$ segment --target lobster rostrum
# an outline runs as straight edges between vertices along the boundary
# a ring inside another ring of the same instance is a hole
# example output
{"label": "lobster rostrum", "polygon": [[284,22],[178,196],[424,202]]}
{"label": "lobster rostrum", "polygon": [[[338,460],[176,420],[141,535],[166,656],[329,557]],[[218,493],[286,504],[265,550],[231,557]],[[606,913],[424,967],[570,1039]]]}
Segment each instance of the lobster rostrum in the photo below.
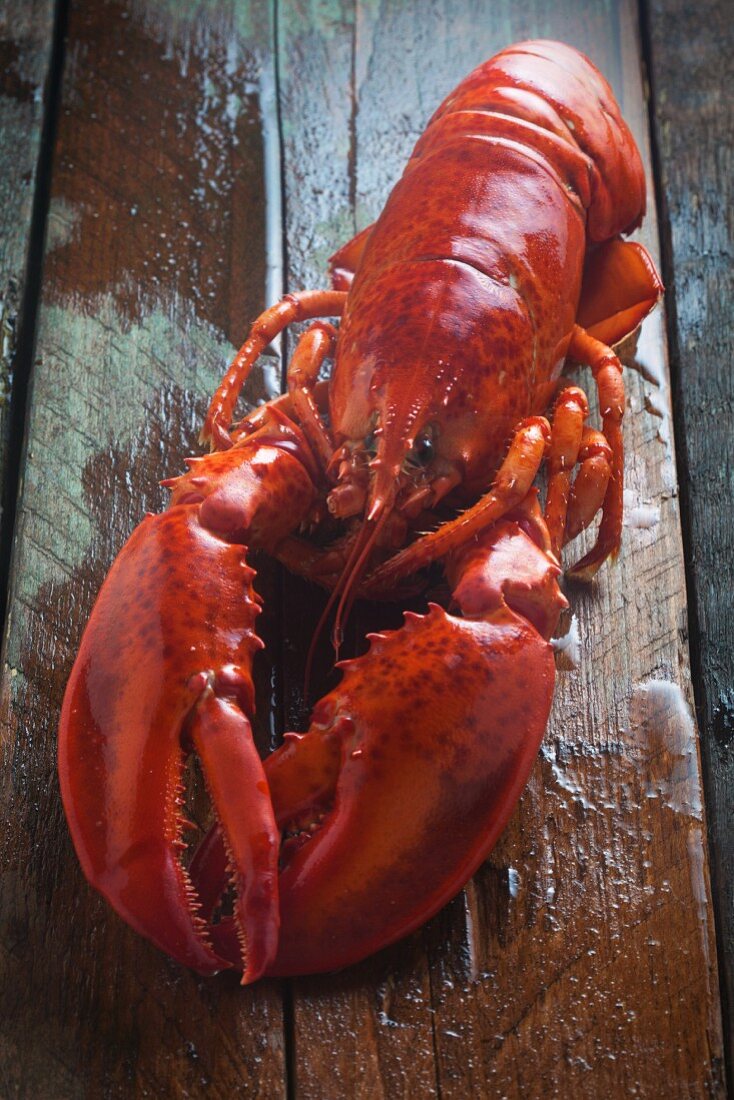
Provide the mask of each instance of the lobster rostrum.
{"label": "lobster rostrum", "polygon": [[[334,969],[350,964],[420,926],[459,890],[495,844],[527,779],[545,729],[555,680],[551,638],[566,602],[558,585],[561,549],[602,511],[595,545],[571,571],[588,578],[619,548],[622,516],[624,394],[620,362],[611,347],[633,332],[661,295],[661,282],[645,249],[620,237],[641,224],[646,188],[639,154],[606,81],[586,58],[566,45],[540,40],[511,46],[472,72],[437,109],[377,221],[332,257],[332,289],[291,294],[259,317],[214,397],[201,436],[213,450],[173,481],[170,509],[145,518],[119,554],[99,594],[69,681],[60,722],[59,767],[66,815],[85,875],[131,925],[176,959],[203,973],[239,966],[245,980]],[[306,734],[286,733],[282,746],[261,762],[251,736],[259,602],[248,554],[266,550],[294,571],[330,589],[336,645],[354,597],[400,597],[441,562],[451,593],[446,605],[407,615],[400,630],[373,635],[366,655],[343,662],[340,684],[316,704]],[[289,364],[287,392],[232,426],[238,394],[257,356],[289,323],[311,319]],[[184,861],[183,768],[190,753],[198,755],[217,821]],[[565,363],[589,364],[599,393],[601,431],[589,425],[586,394],[561,378]],[[548,486],[543,510],[532,482],[545,462]],[[316,381],[327,359],[334,360],[329,382]]]}

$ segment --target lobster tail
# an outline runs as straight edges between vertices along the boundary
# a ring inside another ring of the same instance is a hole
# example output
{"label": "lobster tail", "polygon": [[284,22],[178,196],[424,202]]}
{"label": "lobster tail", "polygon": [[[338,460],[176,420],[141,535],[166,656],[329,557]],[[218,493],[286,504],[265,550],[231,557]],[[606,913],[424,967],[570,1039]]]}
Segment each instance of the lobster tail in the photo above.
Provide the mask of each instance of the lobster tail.
{"label": "lobster tail", "polygon": [[591,188],[588,206],[587,231],[591,242],[601,242],[639,227],[645,212],[646,198],[644,170],[637,146],[621,114],[610,85],[588,58],[570,46],[551,40],[518,42],[474,70],[438,108],[428,126],[446,113],[470,110],[491,111],[521,119],[576,145],[587,159]]}

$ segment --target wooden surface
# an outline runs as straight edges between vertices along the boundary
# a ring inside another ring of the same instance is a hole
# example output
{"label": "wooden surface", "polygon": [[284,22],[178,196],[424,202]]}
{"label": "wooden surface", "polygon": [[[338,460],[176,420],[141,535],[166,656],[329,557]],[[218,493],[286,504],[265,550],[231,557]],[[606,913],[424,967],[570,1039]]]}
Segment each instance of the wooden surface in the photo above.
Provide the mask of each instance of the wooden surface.
{"label": "wooden surface", "polygon": [[[44,91],[48,89],[53,33],[53,0],[35,0],[24,5],[0,2],[0,147],[2,151],[2,169],[0,173],[0,476],[2,480],[1,512],[3,520],[0,542],[0,614],[5,614],[5,601],[26,397],[26,381],[30,366],[35,315],[36,293],[29,293],[29,278],[36,283],[42,247],[42,229],[45,183],[50,156],[44,155],[40,179],[38,173],[44,115]],[[39,217],[33,218],[34,196]]]}
{"label": "wooden surface", "polygon": [[[590,588],[568,589],[580,636],[579,659],[561,665],[551,722],[532,778],[503,839],[466,891],[420,933],[343,974],[240,988],[230,975],[204,981],[187,974],[129,931],[86,886],[73,854],[59,802],[54,760],[56,727],[63,688],[92,600],[115,553],[145,510],[165,502],[157,478],[177,471],[192,448],[207,396],[251,317],[281,289],[324,284],[325,259],[348,235],[374,218],[434,106],[471,67],[514,39],[554,36],[584,48],[612,82],[649,165],[651,209],[640,238],[659,254],[637,6],[630,1],[479,4],[468,0],[268,3],[73,0],[69,5],[52,169],[22,490],[18,507],[2,698],[3,777],[0,900],[0,1096],[205,1096],[388,1097],[707,1096],[724,1094],[720,1005],[704,814],[719,828],[714,863],[720,910],[726,909],[726,794],[716,785],[727,760],[706,748],[712,779],[704,799],[693,713],[676,457],[701,480],[712,467],[715,432],[695,447],[696,417],[712,391],[687,337],[703,340],[700,302],[722,308],[695,274],[696,251],[724,209],[713,197],[686,233],[686,187],[725,180],[725,153],[708,148],[686,169],[672,122],[673,103],[695,115],[697,101],[677,75],[701,37],[695,26],[667,54],[669,8],[654,4],[643,23],[654,97],[659,183],[670,188],[663,222],[673,348],[681,373],[697,366],[674,439],[662,310],[646,323],[628,381],[627,456],[628,516],[622,555]],[[303,650],[320,608],[318,595],[262,563],[260,579],[271,613],[259,686],[259,741],[264,752],[300,713]],[[687,562],[699,627],[710,610],[716,540],[725,538],[690,481],[686,491],[687,547],[706,535],[711,559]],[[715,615],[717,651],[694,639],[707,733],[732,681],[723,661],[728,625]],[[271,355],[253,380],[247,396],[258,401],[277,387],[279,365]],[[719,115],[713,98],[705,135],[715,144]],[[726,278],[722,244],[710,278]]]}
{"label": "wooden surface", "polygon": [[[701,727],[721,972],[723,1015],[730,1022],[734,1011],[734,619],[732,614],[734,586],[734,436],[731,429],[734,412],[734,330],[732,322],[734,295],[734,101],[730,91],[734,78],[734,21],[724,7],[711,2],[695,7],[673,2],[650,6],[650,75],[656,92],[654,119],[665,219],[664,276],[668,286],[679,467],[682,472],[682,503],[692,625],[691,650]],[[726,1032],[728,1064],[734,1067],[734,1032],[730,1026]]]}

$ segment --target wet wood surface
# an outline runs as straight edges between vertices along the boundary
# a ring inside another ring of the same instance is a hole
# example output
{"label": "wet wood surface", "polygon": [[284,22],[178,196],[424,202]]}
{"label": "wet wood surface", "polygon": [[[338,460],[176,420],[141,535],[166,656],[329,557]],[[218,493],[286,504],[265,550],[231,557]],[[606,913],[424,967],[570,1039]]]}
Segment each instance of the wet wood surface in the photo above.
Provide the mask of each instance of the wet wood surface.
{"label": "wet wood surface", "polygon": [[[459,0],[427,5],[405,0],[177,4],[170,0],[72,0],[61,12],[65,35],[47,211],[46,242],[3,668],[0,920],[0,1096],[394,1097],[707,1096],[724,1094],[719,986],[705,819],[712,801],[703,795],[689,662],[686,581],[676,462],[683,446],[702,477],[712,452],[691,450],[691,419],[708,391],[701,365],[678,443],[674,437],[663,310],[646,322],[627,381],[627,517],[622,555],[590,588],[568,587],[580,643],[576,659],[561,658],[554,712],[530,782],[500,844],[464,893],[420,933],[342,974],[240,988],[233,976],[198,980],[131,933],[85,884],[60,810],[54,742],[63,689],[93,598],[117,550],[145,511],[165,504],[157,479],[177,472],[193,450],[207,397],[250,320],[283,289],[324,285],[327,255],[377,213],[435,105],[475,64],[520,37],[556,37],[581,47],[610,79],[646,159],[652,207],[639,237],[660,255],[638,7],[632,2],[486,5]],[[304,649],[323,603],[311,590],[261,563],[259,581],[269,606],[268,656],[260,668],[257,735],[263,752],[301,715]],[[670,6],[651,6],[649,28],[660,181],[679,197],[688,184],[668,114],[676,80],[663,43]],[[697,334],[695,287],[685,263],[701,241],[689,241],[672,207],[664,211],[663,238],[676,225],[665,260],[675,275],[671,332]],[[248,386],[250,402],[274,393],[282,366],[271,353]],[[686,499],[692,524],[706,519],[692,481]],[[726,794],[719,792],[712,819],[722,829]],[[695,162],[704,180],[716,155],[712,150]],[[704,730],[714,718],[717,698],[707,695]],[[714,849],[719,884],[727,865]]]}
{"label": "wet wood surface", "polygon": [[247,320],[265,306],[267,270],[262,129],[273,126],[274,101],[262,92],[273,82],[272,12],[265,4],[245,18],[235,4],[218,3],[199,13],[181,13],[178,5],[78,3],[68,9],[63,79],[53,168],[22,501],[18,515],[4,684],[4,812],[13,827],[3,831],[0,1094],[56,1097],[275,1094],[283,1090],[286,1071],[281,990],[273,983],[242,991],[234,977],[205,984],[146,947],[82,884],[61,809],[55,770],[56,729],[63,689],[90,605],[114,556],[143,513],[166,502],[157,481],[193,451],[207,399]]}
{"label": "wet wood surface", "polygon": [[[734,298],[734,103],[729,92],[734,78],[734,22],[723,6],[711,2],[692,10],[685,2],[650,5],[650,75],[655,94],[654,122],[666,232],[663,236],[665,279],[667,283],[679,462],[682,472],[682,500],[692,625],[691,648],[702,736],[714,895],[718,918],[723,1017],[730,1021],[734,1012],[734,624],[733,606],[734,580],[734,438],[732,431],[734,396],[732,303]],[[730,1027],[727,1033],[728,1065],[734,1066],[734,1033]]]}
{"label": "wet wood surface", "polygon": [[[23,383],[32,351],[35,295],[29,292],[29,276],[37,282],[42,233],[32,234],[34,198],[43,189],[49,158],[45,157],[38,179],[44,119],[44,91],[48,85],[52,51],[54,10],[52,0],[35,0],[26,4],[0,4],[0,146],[2,150],[2,169],[0,173],[0,476],[2,480],[2,513],[4,529],[13,521],[26,394]],[[10,539],[6,537],[0,550],[0,585],[5,589],[8,577]],[[4,614],[5,596],[3,591],[0,604]],[[20,375],[20,385],[13,386]]]}

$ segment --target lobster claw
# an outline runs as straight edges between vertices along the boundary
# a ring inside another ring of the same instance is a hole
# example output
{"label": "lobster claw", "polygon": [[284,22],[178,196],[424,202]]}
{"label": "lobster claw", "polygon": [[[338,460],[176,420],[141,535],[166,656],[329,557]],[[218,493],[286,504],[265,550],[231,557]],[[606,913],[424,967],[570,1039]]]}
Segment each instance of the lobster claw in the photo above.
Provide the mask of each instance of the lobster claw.
{"label": "lobster claw", "polygon": [[[133,533],[105,579],[85,632],[65,695],[59,733],[59,772],[64,805],[75,847],[86,876],[129,924],[179,961],[205,974],[237,964],[247,981],[255,981],[275,957],[279,928],[278,859],[280,840],[263,766],[252,738],[249,719],[254,707],[251,659],[262,645],[254,629],[260,608],[242,540],[229,538],[228,525],[243,536],[263,527],[281,491],[294,505],[281,522],[298,523],[310,506],[314,486],[300,460],[271,441],[253,440],[212,458],[179,481],[170,511],[147,517]],[[215,949],[212,932],[181,856],[184,849],[183,774],[185,759],[193,751],[198,755],[224,843],[224,879],[235,891],[232,925],[236,934],[236,959],[223,958]]]}
{"label": "lobster claw", "polygon": [[[532,522],[520,517],[500,522],[451,562],[454,595],[465,615],[455,617],[433,604],[426,615],[407,614],[401,630],[373,636],[368,654],[341,664],[344,674],[340,685],[317,704],[308,733],[288,736],[285,744],[264,762],[276,817],[284,836],[280,859],[281,928],[277,954],[266,973],[277,975],[312,973],[347,966],[418,928],[458,892],[490,852],[520,795],[542,740],[552,698],[555,664],[548,639],[566,602],[557,587],[558,565],[533,536]],[[212,906],[217,896],[217,839],[212,835],[192,864],[192,875]],[[236,947],[225,922],[218,931],[218,949],[234,960]]]}
{"label": "lobster claw", "polygon": [[[251,627],[259,609],[252,588],[253,571],[244,563],[243,547],[225,544],[198,523],[195,505],[145,518],[118,557],[101,590],[69,682],[60,727],[59,759],[62,796],[76,849],[86,875],[129,923],[171,955],[204,974],[232,965],[213,951],[189,877],[179,858],[183,847],[183,762],[188,750],[197,749],[238,879],[237,922],[247,952],[243,967],[252,981],[273,957],[278,931],[277,856],[279,841],[260,759],[253,743],[246,714],[252,707],[251,656],[260,643]],[[218,606],[229,599],[244,603],[239,638],[219,626]],[[208,626],[195,637],[186,627],[203,619]],[[226,643],[235,640],[233,652],[222,661]],[[213,576],[225,590],[214,590]]]}

